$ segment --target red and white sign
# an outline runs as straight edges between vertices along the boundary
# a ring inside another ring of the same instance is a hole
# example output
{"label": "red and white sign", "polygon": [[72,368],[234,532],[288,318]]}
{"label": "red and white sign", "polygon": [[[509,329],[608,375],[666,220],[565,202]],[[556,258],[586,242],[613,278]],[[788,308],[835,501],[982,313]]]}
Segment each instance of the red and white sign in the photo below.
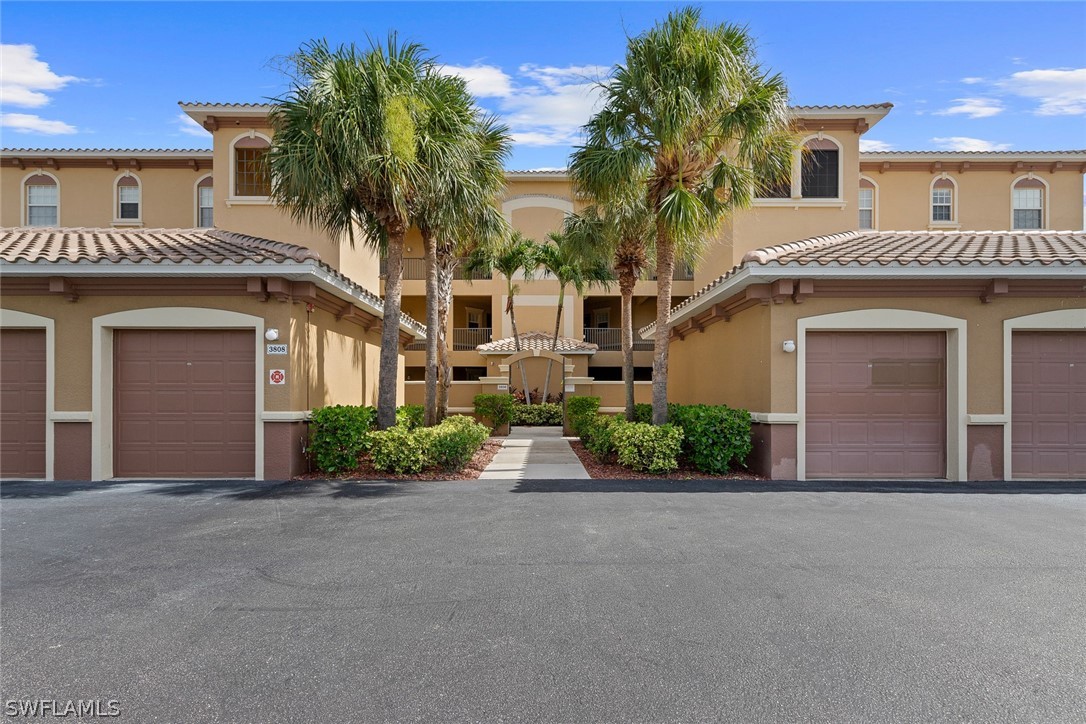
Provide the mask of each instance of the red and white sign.
{"label": "red and white sign", "polygon": [[269,371],[269,385],[284,385],[286,378],[286,371],[281,369],[273,369]]}

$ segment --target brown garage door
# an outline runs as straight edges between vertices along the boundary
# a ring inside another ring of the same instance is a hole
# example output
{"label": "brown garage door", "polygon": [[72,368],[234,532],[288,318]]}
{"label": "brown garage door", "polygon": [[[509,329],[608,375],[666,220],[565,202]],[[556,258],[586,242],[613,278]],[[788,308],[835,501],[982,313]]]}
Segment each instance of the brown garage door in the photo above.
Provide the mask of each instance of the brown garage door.
{"label": "brown garage door", "polygon": [[813,478],[944,478],[946,474],[946,337],[944,332],[825,332],[806,335],[806,476]]}
{"label": "brown garage door", "polygon": [[229,330],[117,330],[114,334],[114,475],[118,477],[252,477],[255,473],[255,391],[254,332]]}
{"label": "brown garage door", "polygon": [[1016,478],[1067,479],[1086,479],[1086,332],[1015,332],[1012,339],[1012,476]]}
{"label": "brown garage door", "polygon": [[1,330],[0,335],[0,478],[44,478],[46,470],[46,338],[44,330]]}

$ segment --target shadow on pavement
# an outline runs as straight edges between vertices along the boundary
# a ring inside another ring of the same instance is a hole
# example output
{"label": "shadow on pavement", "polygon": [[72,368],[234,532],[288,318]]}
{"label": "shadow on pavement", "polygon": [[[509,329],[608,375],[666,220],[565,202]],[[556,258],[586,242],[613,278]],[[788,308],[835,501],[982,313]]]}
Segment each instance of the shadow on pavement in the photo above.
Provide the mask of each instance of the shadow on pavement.
{"label": "shadow on pavement", "polygon": [[169,481],[151,481],[125,480],[127,481],[78,482],[13,481],[0,484],[0,499],[58,498],[85,492],[97,492],[129,486],[140,486],[140,491],[147,494],[180,497],[199,495],[220,495],[237,500],[252,500],[326,497],[336,499],[356,499],[397,496],[406,494],[411,486],[400,482],[382,481],[350,481],[328,480],[304,481],[253,481],[249,480]]}
{"label": "shadow on pavement", "polygon": [[820,481],[808,482],[786,481],[713,480],[520,480],[511,492],[520,493],[763,493],[798,492],[818,493],[827,492],[955,494],[999,494],[1003,495],[1040,494],[1075,494],[1086,495],[1086,481],[986,482],[969,483],[934,481]]}

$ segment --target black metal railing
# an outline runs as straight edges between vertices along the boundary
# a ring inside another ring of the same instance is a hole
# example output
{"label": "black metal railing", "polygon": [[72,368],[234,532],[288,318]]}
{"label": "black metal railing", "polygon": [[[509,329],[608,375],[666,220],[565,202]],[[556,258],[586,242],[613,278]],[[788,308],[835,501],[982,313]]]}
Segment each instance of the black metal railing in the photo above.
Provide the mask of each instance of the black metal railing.
{"label": "black metal railing", "polygon": [[[586,328],[584,332],[584,341],[598,345],[599,351],[621,351],[621,328]],[[635,351],[653,350],[653,342],[649,340],[638,339],[635,331],[633,347]]]}

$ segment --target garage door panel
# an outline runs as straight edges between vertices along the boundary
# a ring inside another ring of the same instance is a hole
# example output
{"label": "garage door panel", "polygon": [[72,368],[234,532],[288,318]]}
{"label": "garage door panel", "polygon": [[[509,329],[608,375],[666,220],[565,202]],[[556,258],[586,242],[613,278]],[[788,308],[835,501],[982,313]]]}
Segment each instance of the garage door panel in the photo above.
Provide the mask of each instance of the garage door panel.
{"label": "garage door panel", "polygon": [[941,332],[816,332],[807,334],[807,349],[816,351],[819,367],[832,367],[828,382],[824,371],[806,379],[806,467],[808,477],[946,477],[946,394],[945,390],[946,334]]}
{"label": "garage door panel", "polygon": [[47,393],[46,335],[44,330],[0,329],[0,478],[44,478],[46,471],[46,415]]}
{"label": "garage door panel", "polygon": [[1020,331],[1012,335],[1011,456],[1013,477],[1021,479],[1068,478],[1086,478],[1086,416],[1086,332]]}
{"label": "garage door panel", "polygon": [[[119,330],[115,332],[115,475],[125,477],[249,477],[255,473],[255,338],[252,330]],[[122,373],[129,369],[140,371],[130,378]]]}

